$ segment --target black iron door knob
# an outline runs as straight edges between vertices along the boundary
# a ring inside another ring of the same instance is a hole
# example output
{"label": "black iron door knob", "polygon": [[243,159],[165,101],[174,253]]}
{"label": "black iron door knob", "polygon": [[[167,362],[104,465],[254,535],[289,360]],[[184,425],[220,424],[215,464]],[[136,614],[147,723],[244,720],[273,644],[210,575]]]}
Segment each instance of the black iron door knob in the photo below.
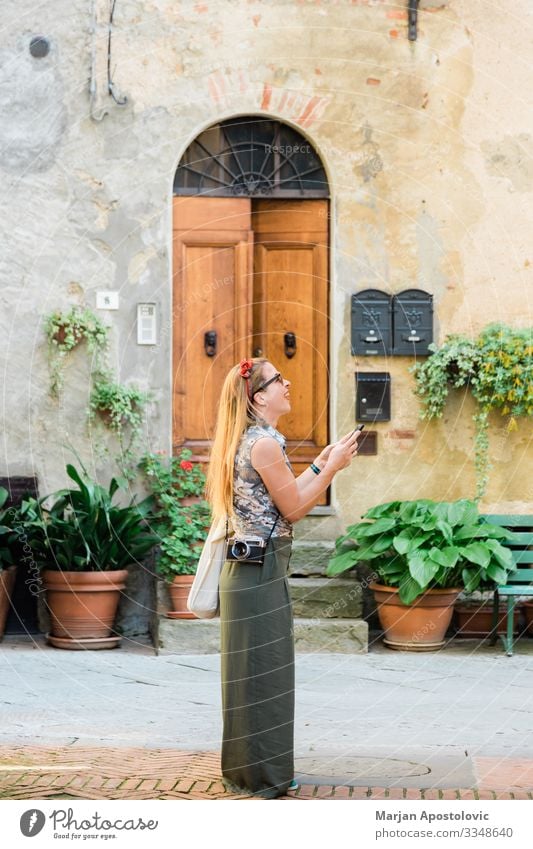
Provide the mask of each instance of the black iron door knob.
{"label": "black iron door knob", "polygon": [[285,353],[286,357],[290,359],[295,356],[296,352],[296,338],[295,334],[291,332],[284,333],[284,345]]}
{"label": "black iron door knob", "polygon": [[216,331],[209,331],[204,333],[204,344],[205,352],[208,357],[213,357],[216,355],[217,341],[217,335]]}

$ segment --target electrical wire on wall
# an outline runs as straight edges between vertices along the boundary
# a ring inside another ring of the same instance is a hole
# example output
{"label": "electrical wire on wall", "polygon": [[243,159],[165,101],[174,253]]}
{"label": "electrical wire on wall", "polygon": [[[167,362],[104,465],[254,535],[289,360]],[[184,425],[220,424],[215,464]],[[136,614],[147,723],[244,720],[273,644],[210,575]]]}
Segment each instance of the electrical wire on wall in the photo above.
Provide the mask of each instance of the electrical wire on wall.
{"label": "electrical wire on wall", "polygon": [[111,75],[111,48],[112,34],[113,18],[116,4],[116,0],[111,0],[110,16],[109,20],[108,35],[107,73],[108,91],[117,105],[122,106],[126,105],[127,101],[127,97],[119,94],[113,81]]}

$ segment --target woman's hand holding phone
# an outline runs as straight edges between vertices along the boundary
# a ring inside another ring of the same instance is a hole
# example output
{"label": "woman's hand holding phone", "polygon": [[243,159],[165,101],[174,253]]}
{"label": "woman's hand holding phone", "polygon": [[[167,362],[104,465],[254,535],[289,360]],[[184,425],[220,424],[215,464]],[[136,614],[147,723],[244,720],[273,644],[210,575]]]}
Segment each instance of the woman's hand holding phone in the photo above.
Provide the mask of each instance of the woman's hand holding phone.
{"label": "woman's hand holding phone", "polygon": [[340,470],[349,466],[352,460],[357,455],[357,441],[364,425],[357,425],[355,429],[341,438],[336,444],[334,444],[330,453],[327,465],[329,465],[335,472]]}

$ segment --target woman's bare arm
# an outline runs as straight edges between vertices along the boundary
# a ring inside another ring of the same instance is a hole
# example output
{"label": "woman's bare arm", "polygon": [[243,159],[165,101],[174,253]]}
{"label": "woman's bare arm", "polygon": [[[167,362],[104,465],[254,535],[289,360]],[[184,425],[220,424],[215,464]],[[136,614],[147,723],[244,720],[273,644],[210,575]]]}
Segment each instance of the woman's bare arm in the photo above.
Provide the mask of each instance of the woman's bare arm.
{"label": "woman's bare arm", "polygon": [[273,437],[263,437],[255,442],[251,451],[251,459],[252,465],[260,475],[275,504],[282,515],[292,523],[297,522],[307,514],[330,484],[337,471],[348,466],[357,452],[357,439],[349,435],[333,446],[324,467],[318,476],[311,472],[312,478],[306,475],[307,479],[299,484],[300,478],[296,478],[286,464],[281,447]]}

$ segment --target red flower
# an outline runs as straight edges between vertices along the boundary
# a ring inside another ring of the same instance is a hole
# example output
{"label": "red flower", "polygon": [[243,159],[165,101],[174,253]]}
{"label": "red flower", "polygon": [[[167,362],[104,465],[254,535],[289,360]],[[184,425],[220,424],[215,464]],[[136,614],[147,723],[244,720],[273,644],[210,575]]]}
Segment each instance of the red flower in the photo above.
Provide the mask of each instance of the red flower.
{"label": "red flower", "polygon": [[180,462],[180,466],[183,470],[188,472],[192,471],[193,467],[193,464],[189,461],[184,460]]}

